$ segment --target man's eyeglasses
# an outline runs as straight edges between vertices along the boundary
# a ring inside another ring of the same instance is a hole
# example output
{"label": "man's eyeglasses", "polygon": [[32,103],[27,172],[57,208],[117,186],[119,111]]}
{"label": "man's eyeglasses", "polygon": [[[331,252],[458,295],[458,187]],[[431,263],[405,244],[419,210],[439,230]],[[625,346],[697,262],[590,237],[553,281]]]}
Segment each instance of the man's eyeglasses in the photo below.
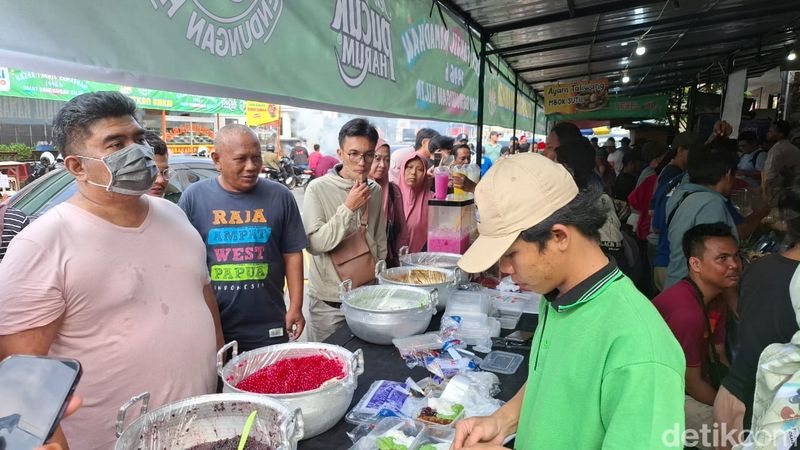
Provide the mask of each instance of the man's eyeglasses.
{"label": "man's eyeglasses", "polygon": [[370,152],[362,154],[355,152],[351,152],[347,154],[349,161],[353,163],[358,163],[362,161],[367,162],[371,162],[375,157],[375,152]]}
{"label": "man's eyeglasses", "polygon": [[174,176],[176,172],[172,169],[171,168],[167,168],[165,169],[161,169],[157,172],[165,179],[169,179],[173,176]]}

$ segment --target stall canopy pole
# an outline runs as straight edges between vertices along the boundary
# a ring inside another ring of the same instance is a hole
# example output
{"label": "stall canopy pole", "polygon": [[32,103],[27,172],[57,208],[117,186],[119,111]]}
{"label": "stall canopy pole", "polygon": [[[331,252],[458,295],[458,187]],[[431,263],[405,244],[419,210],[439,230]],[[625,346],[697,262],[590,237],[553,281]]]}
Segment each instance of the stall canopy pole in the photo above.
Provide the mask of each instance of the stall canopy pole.
{"label": "stall canopy pole", "polygon": [[513,131],[512,136],[517,136],[517,113],[518,81],[518,77],[515,73],[514,82],[514,104],[513,127]]}
{"label": "stall canopy pole", "polygon": [[161,127],[162,139],[166,141],[166,133],[167,129],[166,122],[166,110],[162,110],[161,113]]}
{"label": "stall canopy pole", "polygon": [[481,159],[483,155],[482,143],[483,139],[484,113],[484,90],[486,54],[486,50],[488,37],[483,32],[481,35],[481,46],[479,58],[479,75],[478,86],[479,84],[478,99],[477,124],[476,161],[478,165],[481,165]]}
{"label": "stall canopy pole", "polygon": [[535,141],[536,131],[537,116],[538,110],[538,104],[535,92],[534,94],[534,98],[533,119],[532,130],[533,136],[531,142],[531,152],[534,152],[535,150],[533,143]]}
{"label": "stall canopy pole", "polygon": [[698,81],[696,78],[692,83],[689,96],[688,114],[687,121],[687,131],[694,131],[696,117],[695,116],[697,98],[698,90]]}

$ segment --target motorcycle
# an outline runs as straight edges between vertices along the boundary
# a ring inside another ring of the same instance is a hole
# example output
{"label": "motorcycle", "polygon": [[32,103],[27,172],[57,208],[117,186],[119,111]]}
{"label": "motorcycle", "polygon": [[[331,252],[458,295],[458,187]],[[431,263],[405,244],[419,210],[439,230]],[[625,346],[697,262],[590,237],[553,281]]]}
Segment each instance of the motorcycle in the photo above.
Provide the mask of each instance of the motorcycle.
{"label": "motorcycle", "polygon": [[307,165],[298,165],[292,164],[291,167],[292,171],[291,173],[297,178],[299,187],[305,188],[314,177],[313,172]]}
{"label": "motorcycle", "polygon": [[269,179],[275,181],[284,185],[291,190],[298,184],[298,177],[295,175],[293,166],[291,160],[287,157],[282,157],[280,161],[280,169],[278,170],[272,167],[264,166],[261,172]]}
{"label": "motorcycle", "polygon": [[45,161],[36,161],[33,165],[30,171],[31,173],[28,179],[30,181],[40,178],[46,174],[50,171],[55,168],[54,166]]}

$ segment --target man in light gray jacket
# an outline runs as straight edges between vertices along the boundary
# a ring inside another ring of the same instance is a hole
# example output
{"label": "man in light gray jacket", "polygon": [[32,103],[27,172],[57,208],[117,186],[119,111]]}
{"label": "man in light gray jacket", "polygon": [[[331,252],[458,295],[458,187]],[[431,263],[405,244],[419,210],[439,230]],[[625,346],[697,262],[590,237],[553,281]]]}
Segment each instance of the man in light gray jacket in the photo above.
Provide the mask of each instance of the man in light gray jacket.
{"label": "man in light gray jacket", "polygon": [[303,221],[309,242],[308,251],[312,255],[309,269],[307,294],[310,316],[310,340],[323,341],[335,331],[345,320],[339,308],[338,286],[341,280],[331,259],[330,252],[339,246],[346,237],[357,230],[365,210],[368,216],[366,235],[367,245],[376,261],[384,259],[387,253],[386,230],[381,187],[367,178],[375,155],[375,148],[378,138],[377,129],[366,120],[359,118],[347,122],[338,133],[339,147],[337,154],[342,163],[334,167],[328,174],[311,182],[306,189],[303,208]]}

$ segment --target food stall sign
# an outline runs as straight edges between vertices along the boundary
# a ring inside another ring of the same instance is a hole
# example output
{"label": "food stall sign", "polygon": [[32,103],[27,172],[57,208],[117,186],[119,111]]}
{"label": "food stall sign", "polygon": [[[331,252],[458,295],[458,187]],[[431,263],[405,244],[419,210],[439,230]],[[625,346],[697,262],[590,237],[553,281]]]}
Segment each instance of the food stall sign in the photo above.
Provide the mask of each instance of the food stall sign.
{"label": "food stall sign", "polygon": [[546,86],[544,90],[545,102],[545,115],[557,114],[568,115],[580,112],[593,111],[605,108],[608,104],[608,79],[604,78],[603,79],[585,80],[567,83],[553,84]]}

